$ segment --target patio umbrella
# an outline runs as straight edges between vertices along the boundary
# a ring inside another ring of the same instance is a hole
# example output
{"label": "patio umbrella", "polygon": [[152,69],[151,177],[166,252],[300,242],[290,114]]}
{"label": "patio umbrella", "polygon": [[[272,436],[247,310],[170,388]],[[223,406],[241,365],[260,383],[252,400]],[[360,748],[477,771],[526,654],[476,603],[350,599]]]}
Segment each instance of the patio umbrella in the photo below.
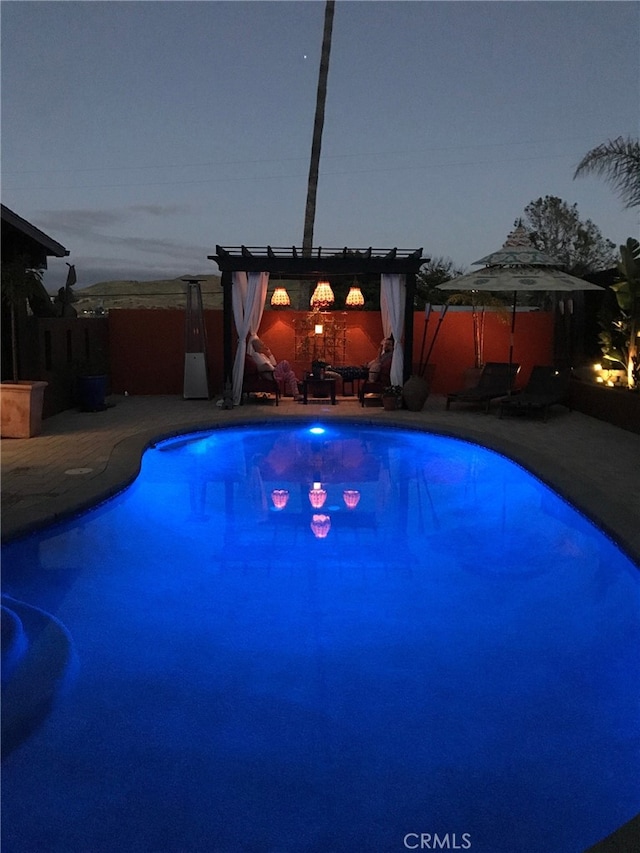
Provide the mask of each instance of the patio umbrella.
{"label": "patio umbrella", "polygon": [[551,291],[570,292],[590,290],[604,290],[599,286],[563,272],[555,268],[557,262],[534,247],[524,227],[520,224],[510,235],[501,249],[475,262],[486,264],[485,268],[457,277],[436,287],[441,290],[461,291],[511,292],[513,296],[511,330],[509,354],[509,364],[513,364],[513,348],[516,318],[517,296],[519,292],[547,292]]}

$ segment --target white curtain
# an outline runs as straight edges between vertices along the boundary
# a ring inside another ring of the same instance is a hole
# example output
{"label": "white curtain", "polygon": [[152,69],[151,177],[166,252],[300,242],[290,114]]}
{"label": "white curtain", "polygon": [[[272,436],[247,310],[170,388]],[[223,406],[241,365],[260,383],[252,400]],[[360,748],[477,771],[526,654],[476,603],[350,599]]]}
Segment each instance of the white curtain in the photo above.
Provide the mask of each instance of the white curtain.
{"label": "white curtain", "polygon": [[232,301],[233,313],[238,337],[238,345],[233,368],[233,400],[235,406],[241,403],[247,341],[248,336],[257,334],[262,317],[265,303],[269,278],[269,272],[233,272]]}
{"label": "white curtain", "polygon": [[394,347],[390,373],[390,380],[392,385],[403,385],[404,366],[403,339],[405,312],[406,285],[405,276],[397,274],[382,274],[380,300],[383,331],[385,337],[394,336]]}

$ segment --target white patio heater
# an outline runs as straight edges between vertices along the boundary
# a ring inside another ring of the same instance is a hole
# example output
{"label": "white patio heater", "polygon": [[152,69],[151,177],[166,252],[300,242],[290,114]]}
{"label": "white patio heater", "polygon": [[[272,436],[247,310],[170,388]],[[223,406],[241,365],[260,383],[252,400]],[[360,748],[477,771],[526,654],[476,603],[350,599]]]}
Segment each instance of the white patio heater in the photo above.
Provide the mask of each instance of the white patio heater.
{"label": "white patio heater", "polygon": [[183,395],[184,399],[210,399],[207,359],[207,344],[200,282],[205,278],[182,278],[186,283],[185,340],[185,353]]}

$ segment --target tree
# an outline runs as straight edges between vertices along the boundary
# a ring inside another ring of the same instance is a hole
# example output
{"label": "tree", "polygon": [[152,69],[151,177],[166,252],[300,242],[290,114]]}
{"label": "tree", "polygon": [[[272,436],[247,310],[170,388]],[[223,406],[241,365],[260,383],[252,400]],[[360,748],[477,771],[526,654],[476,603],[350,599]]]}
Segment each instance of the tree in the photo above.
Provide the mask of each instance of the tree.
{"label": "tree", "polygon": [[546,196],[529,203],[525,208],[525,225],[529,231],[532,242],[539,249],[558,261],[559,266],[566,272],[579,277],[589,272],[601,271],[615,266],[617,256],[614,243],[603,237],[598,227],[589,219],[583,222],[579,215],[577,204],[570,205],[558,197]]}
{"label": "tree", "polygon": [[640,243],[635,238],[629,238],[625,245],[620,246],[620,260],[618,264],[618,269],[622,280],[610,287],[615,293],[620,312],[620,316],[613,323],[622,334],[624,340],[623,358],[621,360],[627,370],[627,382],[629,388],[637,388],[640,381],[640,356],[638,352],[637,340],[640,329]]}
{"label": "tree", "polygon": [[437,289],[437,285],[441,284],[463,274],[464,270],[456,267],[454,261],[448,257],[434,257],[420,269],[416,277],[415,307],[422,310],[427,303],[436,304],[443,304],[447,299],[446,293]]}
{"label": "tree", "polygon": [[316,108],[314,121],[311,156],[308,180],[307,197],[305,211],[303,239],[303,254],[309,254],[313,244],[313,234],[314,228],[319,167],[323,129],[330,53],[331,47],[335,0],[326,0],[324,26],[319,75],[316,99]]}
{"label": "tree", "polygon": [[29,266],[30,262],[27,257],[20,256],[2,264],[1,275],[1,295],[3,308],[8,308],[10,313],[11,345],[11,374],[14,382],[18,382],[20,377],[18,343],[18,325],[21,314],[26,314],[27,301],[32,302],[44,298],[50,303],[42,282],[43,271]]}
{"label": "tree", "polygon": [[627,208],[640,206],[640,142],[636,139],[620,137],[608,141],[592,149],[583,157],[575,171],[573,178],[590,174],[595,174],[603,177],[621,198]]}

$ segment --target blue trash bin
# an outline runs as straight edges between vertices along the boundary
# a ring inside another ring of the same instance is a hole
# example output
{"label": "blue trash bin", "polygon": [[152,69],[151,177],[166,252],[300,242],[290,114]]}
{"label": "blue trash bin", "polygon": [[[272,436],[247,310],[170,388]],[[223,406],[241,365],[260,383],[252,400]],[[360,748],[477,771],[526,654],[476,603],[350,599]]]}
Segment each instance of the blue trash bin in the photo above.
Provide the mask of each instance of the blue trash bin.
{"label": "blue trash bin", "polygon": [[105,402],[107,387],[107,375],[89,375],[78,377],[78,394],[80,411],[91,412],[104,411],[107,407]]}

